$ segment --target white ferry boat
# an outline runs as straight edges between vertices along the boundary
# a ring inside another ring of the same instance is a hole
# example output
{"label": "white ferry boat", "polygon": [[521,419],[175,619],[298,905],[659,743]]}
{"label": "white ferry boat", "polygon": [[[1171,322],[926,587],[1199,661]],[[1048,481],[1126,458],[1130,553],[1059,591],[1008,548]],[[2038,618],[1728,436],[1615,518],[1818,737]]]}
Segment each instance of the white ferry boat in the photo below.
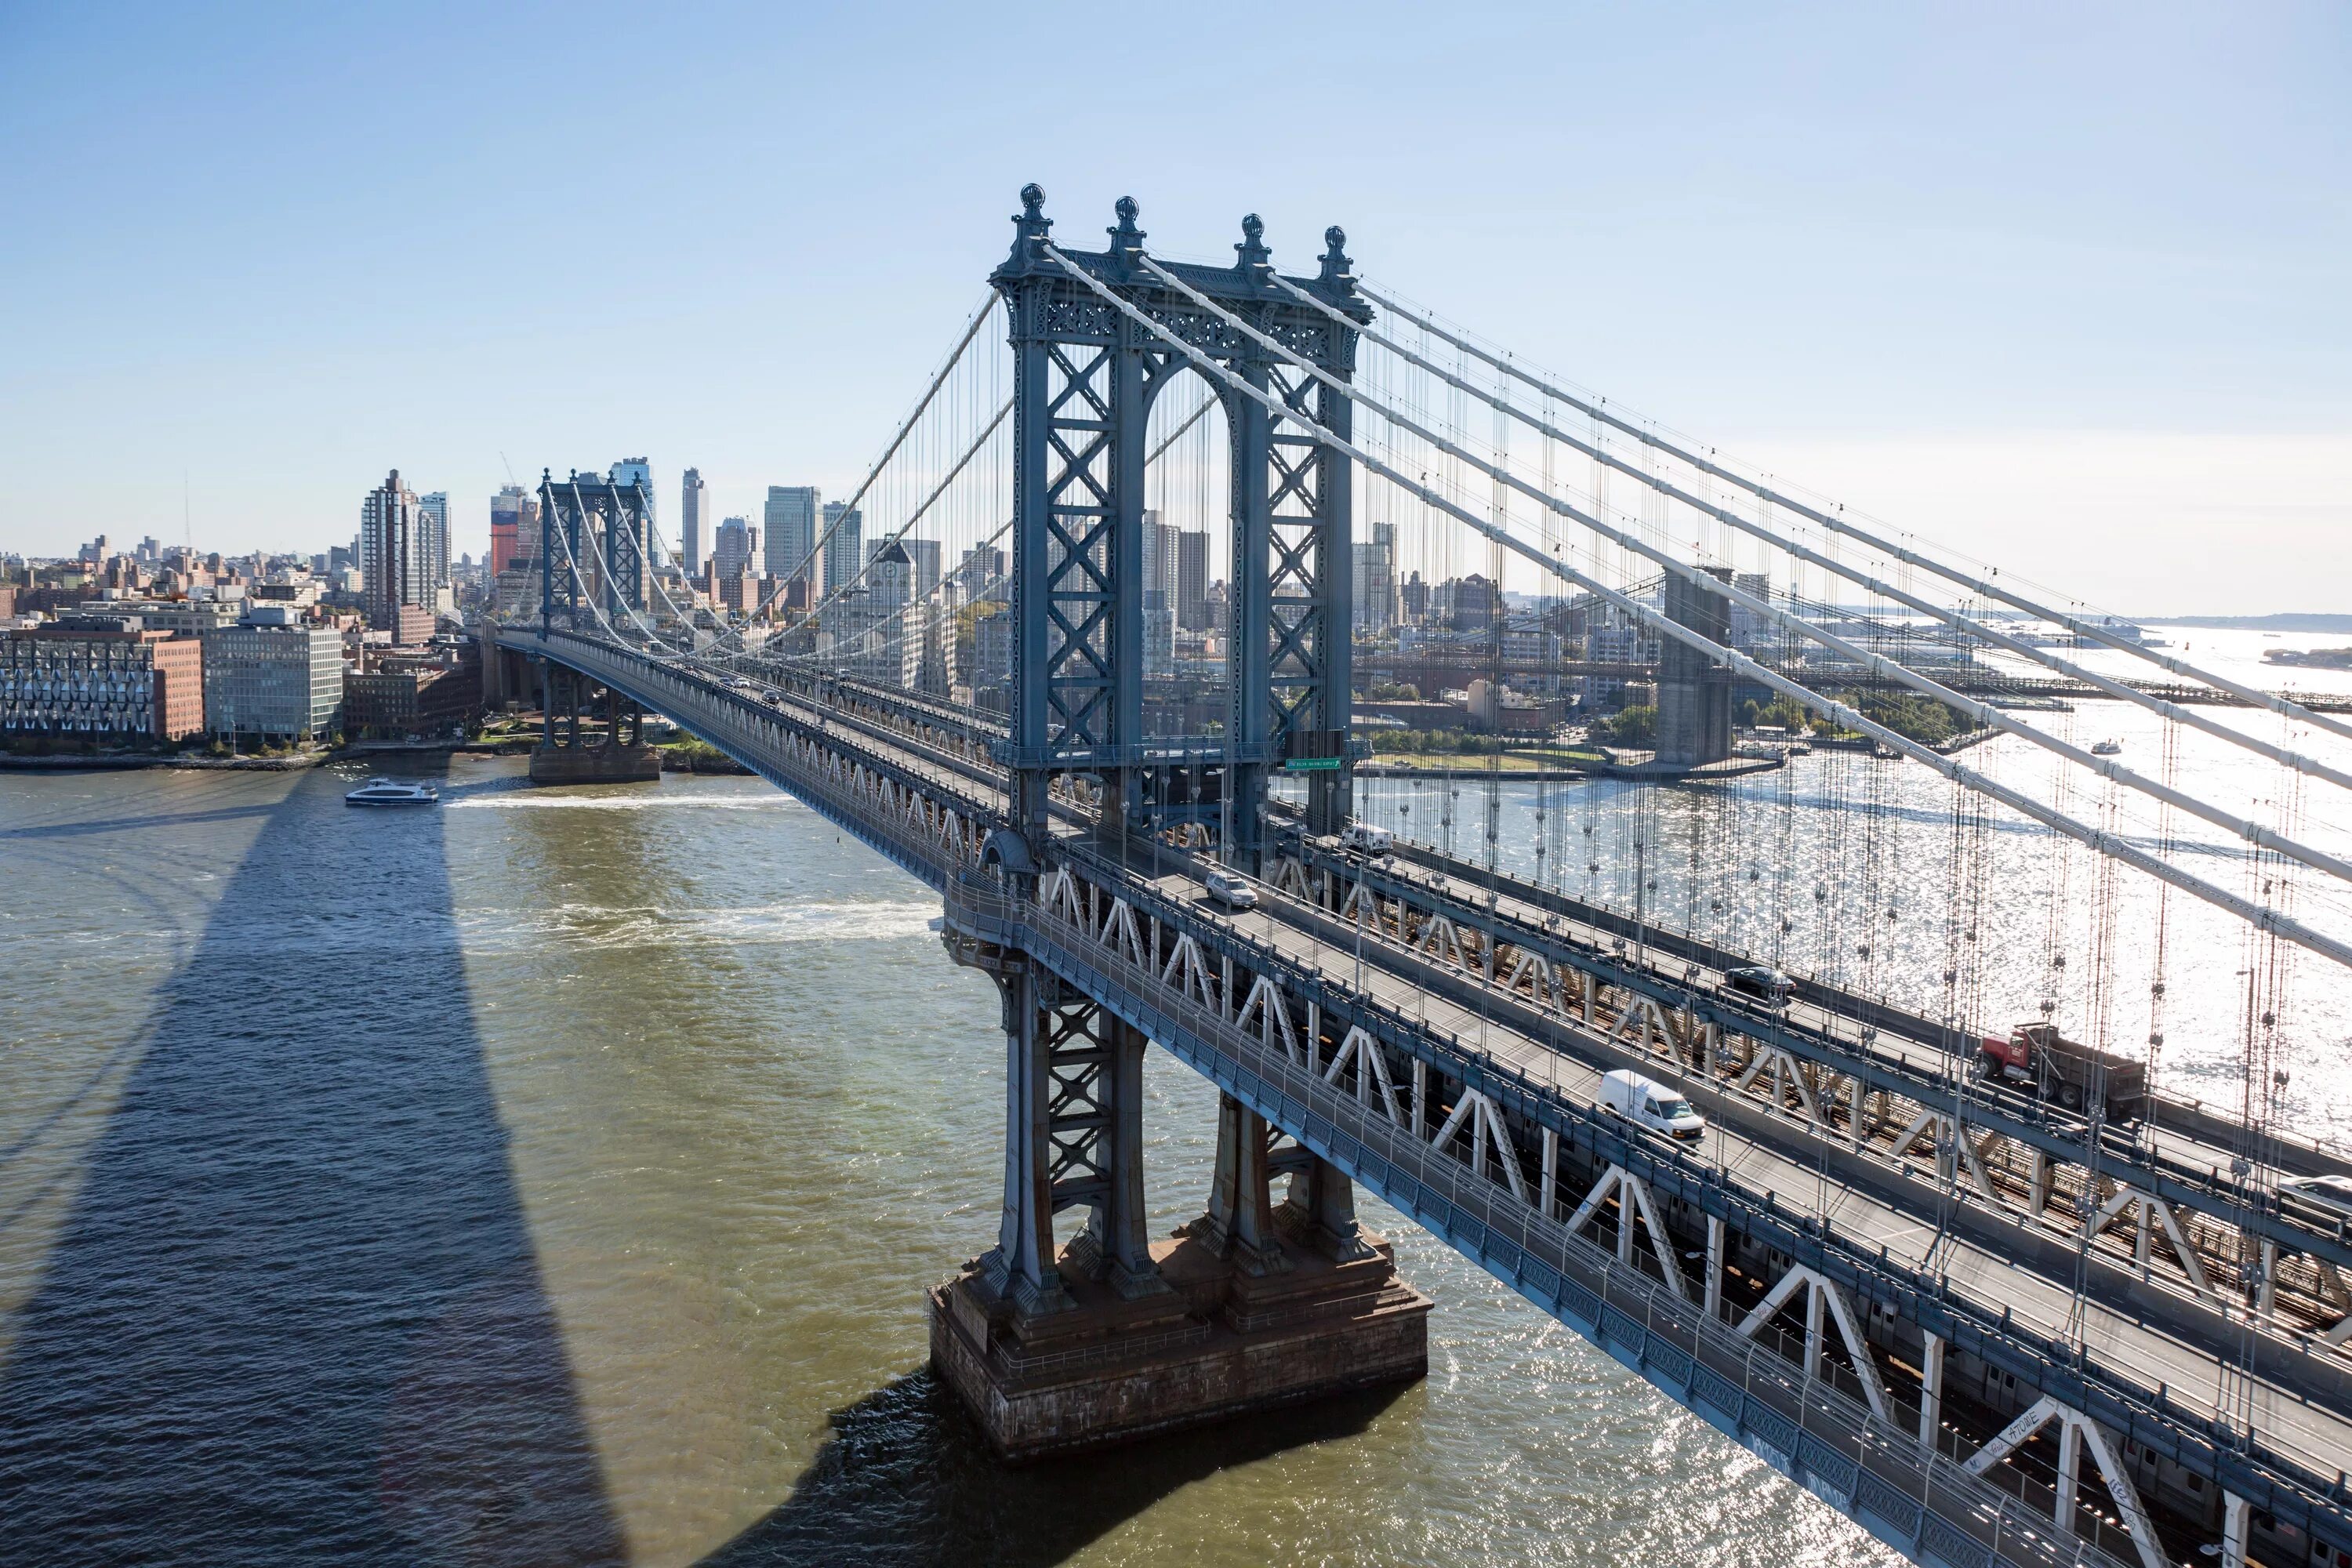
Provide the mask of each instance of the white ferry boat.
{"label": "white ferry boat", "polygon": [[411,783],[376,776],[345,795],[346,805],[359,806],[405,805],[431,805],[438,803],[438,790],[429,783]]}

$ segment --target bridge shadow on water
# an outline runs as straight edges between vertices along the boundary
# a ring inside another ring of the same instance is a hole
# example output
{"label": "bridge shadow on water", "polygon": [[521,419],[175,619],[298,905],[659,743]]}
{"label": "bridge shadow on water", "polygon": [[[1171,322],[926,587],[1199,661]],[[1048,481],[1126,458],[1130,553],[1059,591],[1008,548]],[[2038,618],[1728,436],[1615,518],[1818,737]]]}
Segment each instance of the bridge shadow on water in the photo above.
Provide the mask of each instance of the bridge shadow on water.
{"label": "bridge shadow on water", "polygon": [[1359,1434],[1412,1385],[1397,1385],[1273,1411],[1101,1451],[1016,1468],[1001,1465],[946,1386],[926,1369],[904,1377],[834,1414],[829,1436],[781,1507],[700,1561],[698,1568],[896,1568],[950,1562],[998,1568],[1043,1568],[1058,1563],[1187,1484],[1301,1446]]}
{"label": "bridge shadow on water", "polygon": [[[453,916],[439,811],[348,812],[337,778],[309,774],[275,811],[210,918],[190,962],[162,988],[112,1115],[84,1154],[80,1185],[0,1370],[0,1561],[31,1563],[603,1564],[626,1560],[533,1250],[474,1022]],[[439,772],[441,759],[418,759],[401,772]]]}

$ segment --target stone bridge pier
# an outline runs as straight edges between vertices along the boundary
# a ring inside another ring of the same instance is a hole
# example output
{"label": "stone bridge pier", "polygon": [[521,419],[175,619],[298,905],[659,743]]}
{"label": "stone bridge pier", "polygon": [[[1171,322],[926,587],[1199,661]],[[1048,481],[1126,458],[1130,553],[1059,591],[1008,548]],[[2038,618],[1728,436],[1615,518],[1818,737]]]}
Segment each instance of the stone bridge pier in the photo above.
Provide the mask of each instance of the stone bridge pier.
{"label": "stone bridge pier", "polygon": [[[561,665],[544,659],[539,660],[542,720],[542,735],[531,756],[529,777],[534,784],[567,784],[657,781],[661,771],[659,754],[643,742],[644,709],[621,694]],[[592,728],[600,692],[603,710],[601,733]]]}
{"label": "stone bridge pier", "polygon": [[[1003,1209],[997,1245],[929,1293],[931,1361],[1003,1457],[1017,1461],[1093,1447],[1267,1408],[1425,1376],[1429,1301],[1398,1279],[1390,1245],[1358,1224],[1349,1177],[1306,1149],[1284,1142],[1237,1099],[1220,1095],[1215,1169],[1203,1214],[1166,1237],[1149,1236],[1141,1153],[1143,1033],[1021,952],[950,934],[947,944],[956,960],[988,972],[1000,986],[1008,1053]],[[1078,1222],[1057,1239],[1055,1216],[1076,1211]]]}

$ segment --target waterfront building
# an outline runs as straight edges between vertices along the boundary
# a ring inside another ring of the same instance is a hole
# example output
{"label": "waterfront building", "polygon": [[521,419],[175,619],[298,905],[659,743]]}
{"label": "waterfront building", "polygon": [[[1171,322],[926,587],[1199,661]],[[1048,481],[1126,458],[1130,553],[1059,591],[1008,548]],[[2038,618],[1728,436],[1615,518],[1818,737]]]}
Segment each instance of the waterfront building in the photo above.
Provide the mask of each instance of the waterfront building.
{"label": "waterfront building", "polygon": [[121,744],[139,741],[171,742],[199,733],[204,727],[203,653],[200,639],[142,628],[135,617],[73,616],[30,629],[0,632],[0,732],[12,736],[67,736]]}
{"label": "waterfront building", "polygon": [[371,655],[369,664],[345,671],[343,728],[350,737],[413,738],[444,735],[460,729],[482,706],[480,645],[470,639],[418,648],[404,648]]}
{"label": "waterfront building", "polygon": [[342,639],[337,631],[304,622],[298,609],[285,604],[257,604],[236,624],[208,632],[202,637],[205,730],[234,743],[239,736],[287,742],[321,739],[339,730],[344,692]]}
{"label": "waterfront building", "polygon": [[708,524],[709,494],[707,486],[696,468],[688,468],[683,474],[680,526],[683,572],[689,577],[699,573],[704,536]]}
{"label": "waterfront building", "polygon": [[764,563],[766,575],[789,581],[804,580],[815,588],[821,565],[810,559],[817,542],[822,503],[819,489],[812,486],[770,486],[767,491],[763,519],[769,542]]}

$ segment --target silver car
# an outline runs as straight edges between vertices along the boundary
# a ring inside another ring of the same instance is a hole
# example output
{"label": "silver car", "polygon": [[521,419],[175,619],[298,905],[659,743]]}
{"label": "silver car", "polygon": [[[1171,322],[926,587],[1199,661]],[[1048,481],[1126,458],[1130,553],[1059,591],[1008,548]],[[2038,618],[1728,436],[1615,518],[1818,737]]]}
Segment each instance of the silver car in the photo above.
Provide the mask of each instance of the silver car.
{"label": "silver car", "polygon": [[1211,868],[1204,873],[1203,883],[1209,898],[1234,910],[1254,908],[1258,901],[1256,893],[1246,879],[1237,873],[1219,868]]}

